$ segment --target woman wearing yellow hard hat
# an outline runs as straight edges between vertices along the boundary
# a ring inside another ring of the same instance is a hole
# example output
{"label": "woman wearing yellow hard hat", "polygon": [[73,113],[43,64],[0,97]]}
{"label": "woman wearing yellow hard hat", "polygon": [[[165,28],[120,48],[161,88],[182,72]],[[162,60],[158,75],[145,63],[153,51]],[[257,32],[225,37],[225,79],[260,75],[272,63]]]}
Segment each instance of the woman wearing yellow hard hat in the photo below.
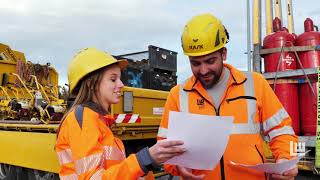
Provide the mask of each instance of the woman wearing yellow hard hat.
{"label": "woman wearing yellow hard hat", "polygon": [[127,66],[127,61],[123,60],[117,60],[110,55],[94,48],[86,48],[81,51],[71,60],[68,71],[68,76],[70,87],[70,92],[77,95],[74,103],[61,122],[58,132],[56,146],[56,150],[60,164],[60,169],[59,174],[61,179],[136,179],[148,173],[148,171],[153,169],[172,157],[185,152],[185,149],[181,147],[183,141],[161,141],[150,148],[145,148],[141,150],[136,154],[132,154],[126,158],[124,146],[121,140],[113,136],[110,126],[114,121],[109,111],[111,104],[119,103],[120,99],[121,91],[124,85],[120,79],[121,75],[121,70]]}

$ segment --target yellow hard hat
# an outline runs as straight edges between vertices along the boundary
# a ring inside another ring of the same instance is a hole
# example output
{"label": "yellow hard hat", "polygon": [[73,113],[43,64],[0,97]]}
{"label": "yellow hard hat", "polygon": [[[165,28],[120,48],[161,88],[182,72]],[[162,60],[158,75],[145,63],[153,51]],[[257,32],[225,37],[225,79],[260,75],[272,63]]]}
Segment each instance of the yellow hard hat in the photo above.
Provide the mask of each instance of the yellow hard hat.
{"label": "yellow hard hat", "polygon": [[229,40],[228,33],[223,25],[220,20],[211,14],[202,14],[194,17],[187,23],[182,34],[182,38],[181,38],[183,50],[186,55],[191,56],[200,56],[208,54],[216,51],[220,49],[225,46],[225,45]]}
{"label": "yellow hard hat", "polygon": [[71,61],[68,68],[68,76],[70,92],[72,92],[74,89],[78,84],[80,80],[88,74],[94,71],[109,65],[113,64],[118,63],[120,68],[123,69],[127,66],[128,62],[125,60],[118,60],[116,59],[112,56],[105,52],[99,50],[95,48],[85,48],[75,55]]}

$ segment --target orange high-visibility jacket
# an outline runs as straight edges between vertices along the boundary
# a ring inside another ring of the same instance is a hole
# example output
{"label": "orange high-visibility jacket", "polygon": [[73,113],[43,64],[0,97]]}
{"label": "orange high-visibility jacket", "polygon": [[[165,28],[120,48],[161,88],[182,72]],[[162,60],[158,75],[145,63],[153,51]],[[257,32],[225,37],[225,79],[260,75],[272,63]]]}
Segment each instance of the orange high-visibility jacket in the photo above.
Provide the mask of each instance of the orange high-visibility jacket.
{"label": "orange high-visibility jacket", "polygon": [[128,158],[125,158],[125,153],[124,146],[121,140],[113,136],[112,132],[105,122],[105,118],[111,118],[111,116],[102,116],[98,113],[87,107],[81,109],[82,118],[76,117],[76,112],[78,108],[70,113],[63,122],[59,132],[56,144],[56,150],[61,167],[59,174],[61,179],[106,179],[110,180],[115,179],[136,179],[144,175],[144,173],[140,166],[135,154],[130,155]]}
{"label": "orange high-visibility jacket", "polygon": [[[291,119],[286,111],[283,107],[267,82],[260,73],[244,73],[239,71],[230,65],[224,64],[230,71],[230,78],[219,107],[215,107],[210,96],[197,79],[193,76],[186,81],[183,85],[178,85],[171,89],[165,106],[164,113],[160,126],[158,134],[158,139],[167,138],[168,118],[169,111],[177,111],[208,115],[223,116],[234,116],[234,125],[228,144],[219,164],[211,171],[193,170],[193,174],[206,174],[206,179],[255,179],[260,180],[266,178],[264,173],[253,170],[237,167],[230,164],[230,161],[251,165],[262,163],[265,161],[262,149],[263,140],[260,133],[261,133],[269,138],[271,149],[275,158],[278,159],[283,158],[290,159],[290,141],[297,142],[297,139],[291,126]],[[165,170],[174,175],[179,175],[175,165],[165,165]],[[189,132],[193,134],[198,132]]]}

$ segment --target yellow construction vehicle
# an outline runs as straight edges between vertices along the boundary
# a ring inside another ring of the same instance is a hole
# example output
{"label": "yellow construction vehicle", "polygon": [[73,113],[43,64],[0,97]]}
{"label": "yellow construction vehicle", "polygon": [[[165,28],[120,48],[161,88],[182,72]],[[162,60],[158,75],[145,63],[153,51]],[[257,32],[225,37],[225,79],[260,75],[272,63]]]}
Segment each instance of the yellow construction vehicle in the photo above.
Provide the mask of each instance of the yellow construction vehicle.
{"label": "yellow construction vehicle", "polygon": [[0,108],[4,110],[1,113],[0,119],[6,120],[21,121],[21,120],[28,121],[38,122],[40,121],[47,124],[51,121],[58,121],[62,116],[66,108],[64,102],[58,98],[58,75],[54,68],[47,65],[34,64],[26,61],[23,53],[11,50],[8,46],[0,43],[0,58],[1,56],[0,64],[1,72],[0,76],[1,102],[2,102]]}

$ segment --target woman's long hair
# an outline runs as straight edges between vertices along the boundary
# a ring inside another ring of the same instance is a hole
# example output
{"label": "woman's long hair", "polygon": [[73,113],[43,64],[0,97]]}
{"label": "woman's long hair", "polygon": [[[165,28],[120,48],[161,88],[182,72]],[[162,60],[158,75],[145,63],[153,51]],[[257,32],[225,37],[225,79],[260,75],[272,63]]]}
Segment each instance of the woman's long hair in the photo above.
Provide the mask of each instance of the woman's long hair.
{"label": "woman's long hair", "polygon": [[63,122],[66,118],[77,106],[90,102],[96,94],[97,89],[98,90],[102,77],[104,73],[111,66],[107,66],[103,68],[102,68],[90,73],[80,80],[79,84],[76,86],[72,93],[73,94],[77,94],[77,95],[72,105],[69,110],[65,113],[61,120],[60,124],[57,130],[57,138]]}

